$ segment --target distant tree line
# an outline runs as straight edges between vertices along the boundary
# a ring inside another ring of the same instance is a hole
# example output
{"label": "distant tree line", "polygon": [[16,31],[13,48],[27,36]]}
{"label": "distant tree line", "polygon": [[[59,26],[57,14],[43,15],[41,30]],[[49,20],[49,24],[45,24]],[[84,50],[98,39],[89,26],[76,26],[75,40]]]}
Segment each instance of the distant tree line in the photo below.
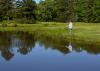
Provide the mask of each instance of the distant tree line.
{"label": "distant tree line", "polygon": [[66,22],[72,20],[70,21],[85,22],[100,22],[100,0],[48,0],[42,1],[42,0],[38,3],[35,2],[35,0],[0,0],[0,21],[7,20],[15,20],[19,22],[26,23],[35,23],[37,21],[42,21],[47,22],[51,21],[58,22]]}

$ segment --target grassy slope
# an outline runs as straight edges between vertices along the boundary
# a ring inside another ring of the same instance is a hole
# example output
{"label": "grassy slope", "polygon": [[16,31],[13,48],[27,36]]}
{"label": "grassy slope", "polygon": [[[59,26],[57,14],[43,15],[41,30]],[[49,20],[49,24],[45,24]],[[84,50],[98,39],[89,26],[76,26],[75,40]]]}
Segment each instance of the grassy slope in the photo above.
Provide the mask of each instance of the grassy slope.
{"label": "grassy slope", "polygon": [[[9,24],[8,27],[0,27],[0,31],[28,31],[32,33],[35,32],[41,34],[53,36],[57,36],[62,35],[64,37],[68,36],[68,24],[66,23],[62,23],[48,22],[41,22],[43,23],[35,24],[18,24],[18,26],[17,27],[13,27],[13,26]],[[73,32],[72,36],[75,40],[79,40],[90,41],[100,42],[100,23],[81,23],[77,22],[79,23],[74,23],[73,26]]]}

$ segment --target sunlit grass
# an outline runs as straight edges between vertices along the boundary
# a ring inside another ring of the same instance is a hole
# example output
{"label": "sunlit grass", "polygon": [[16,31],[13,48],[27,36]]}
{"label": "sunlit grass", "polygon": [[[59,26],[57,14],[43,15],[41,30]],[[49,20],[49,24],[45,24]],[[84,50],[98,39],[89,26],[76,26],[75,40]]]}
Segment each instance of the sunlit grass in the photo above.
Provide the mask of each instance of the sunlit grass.
{"label": "sunlit grass", "polygon": [[[17,27],[15,27],[12,25],[10,25],[16,22],[12,22],[11,24],[7,24],[7,27],[2,27],[2,25],[0,25],[0,31],[27,31],[31,33],[35,33],[33,32],[38,33],[44,35],[56,36],[60,36],[68,38],[68,23],[63,23],[49,22],[39,22],[36,24],[20,24],[16,23],[17,25]],[[77,22],[73,23],[73,25],[72,38],[76,40],[80,40],[91,41],[98,41],[96,42],[100,41],[100,23],[86,23]],[[3,22],[1,23],[5,23],[7,22]]]}

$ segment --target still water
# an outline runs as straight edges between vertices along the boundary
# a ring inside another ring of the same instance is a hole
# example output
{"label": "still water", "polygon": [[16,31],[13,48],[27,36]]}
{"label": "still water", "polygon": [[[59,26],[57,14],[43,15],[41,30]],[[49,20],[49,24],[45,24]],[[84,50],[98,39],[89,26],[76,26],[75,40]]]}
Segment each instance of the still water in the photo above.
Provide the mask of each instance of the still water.
{"label": "still water", "polygon": [[54,37],[52,38],[48,36],[39,36],[39,33],[38,35],[29,33],[28,32],[24,32],[18,31],[20,32],[0,32],[0,71],[100,71],[100,46],[95,43],[88,44],[82,41],[73,41],[73,40],[69,42],[65,39],[62,37]]}

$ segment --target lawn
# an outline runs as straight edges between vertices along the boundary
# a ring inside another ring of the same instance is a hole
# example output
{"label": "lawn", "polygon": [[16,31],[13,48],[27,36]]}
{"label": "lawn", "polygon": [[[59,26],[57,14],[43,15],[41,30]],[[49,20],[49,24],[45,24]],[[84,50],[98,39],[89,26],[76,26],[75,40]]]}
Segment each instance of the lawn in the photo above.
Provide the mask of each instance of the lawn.
{"label": "lawn", "polygon": [[100,23],[88,23],[74,22],[73,25],[72,35],[70,36],[68,34],[68,23],[63,23],[49,22],[39,22],[36,24],[17,24],[17,27],[15,27],[12,25],[16,23],[14,23],[8,24],[7,27],[2,27],[2,24],[0,27],[0,31],[27,31],[31,33],[37,33],[43,35],[55,36],[66,37],[64,38],[69,39],[71,36],[72,39],[77,40],[91,41],[100,42]]}

